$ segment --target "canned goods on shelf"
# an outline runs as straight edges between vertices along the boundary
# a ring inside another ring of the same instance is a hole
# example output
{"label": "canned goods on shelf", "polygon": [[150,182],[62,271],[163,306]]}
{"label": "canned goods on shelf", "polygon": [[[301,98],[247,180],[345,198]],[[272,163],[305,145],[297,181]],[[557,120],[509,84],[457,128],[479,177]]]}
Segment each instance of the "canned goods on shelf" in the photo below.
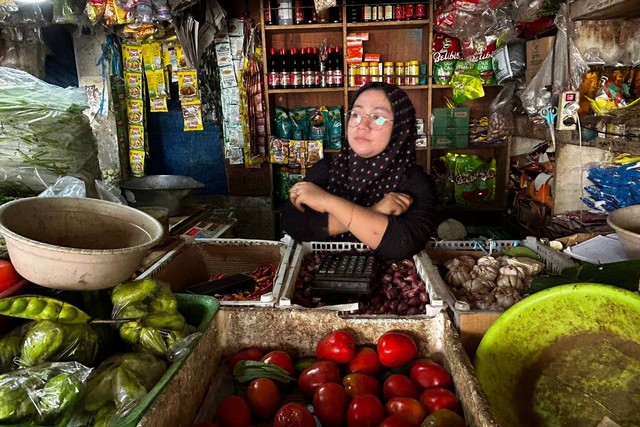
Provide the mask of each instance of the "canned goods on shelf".
{"label": "canned goods on shelf", "polygon": [[394,19],[397,20],[403,20],[404,18],[404,9],[403,5],[394,5]]}
{"label": "canned goods on shelf", "polygon": [[382,80],[381,74],[380,71],[380,63],[378,62],[369,62],[369,74],[372,82],[381,82]]}
{"label": "canned goods on shelf", "polygon": [[392,62],[384,62],[383,73],[383,81],[386,83],[390,84],[394,84],[395,82],[395,77],[394,79],[395,72],[394,63]]}
{"label": "canned goods on shelf", "polygon": [[368,83],[371,82],[371,77],[369,74],[369,64],[366,62],[362,62],[360,65],[360,85],[363,85]]}
{"label": "canned goods on shelf", "polygon": [[405,66],[404,62],[396,62],[395,65],[395,84],[400,86],[405,84]]}
{"label": "canned goods on shelf", "polygon": [[425,19],[427,14],[427,12],[426,3],[417,3],[415,4],[414,17],[416,19]]}
{"label": "canned goods on shelf", "polygon": [[410,20],[414,18],[414,14],[415,8],[414,4],[410,3],[411,4],[404,4],[403,8],[404,18],[406,20]]}
{"label": "canned goods on shelf", "polygon": [[358,84],[359,77],[360,71],[359,72],[360,66],[360,64],[351,64],[348,68],[348,85],[351,87],[357,86]]}
{"label": "canned goods on shelf", "polygon": [[405,68],[405,73],[407,76],[405,79],[405,84],[410,85],[418,85],[419,67],[419,61],[415,60],[410,60]]}

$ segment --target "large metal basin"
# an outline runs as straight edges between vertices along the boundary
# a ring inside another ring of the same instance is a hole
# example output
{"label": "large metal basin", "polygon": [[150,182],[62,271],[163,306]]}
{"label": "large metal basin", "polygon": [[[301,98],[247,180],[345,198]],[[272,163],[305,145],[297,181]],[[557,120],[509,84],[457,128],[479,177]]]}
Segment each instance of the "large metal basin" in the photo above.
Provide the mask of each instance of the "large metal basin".
{"label": "large metal basin", "polygon": [[169,216],[176,216],[181,214],[183,210],[183,199],[187,196],[204,187],[204,184],[192,178],[186,176],[172,175],[151,175],[143,177],[131,179],[119,185],[125,198],[130,206],[140,207],[145,206],[159,206],[169,208]]}

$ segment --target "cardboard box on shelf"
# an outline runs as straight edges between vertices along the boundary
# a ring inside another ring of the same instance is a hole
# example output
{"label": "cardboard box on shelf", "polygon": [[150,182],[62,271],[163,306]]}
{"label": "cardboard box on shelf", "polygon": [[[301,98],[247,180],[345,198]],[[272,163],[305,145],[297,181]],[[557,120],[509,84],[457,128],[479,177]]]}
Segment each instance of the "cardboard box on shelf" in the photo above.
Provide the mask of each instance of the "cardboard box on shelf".
{"label": "cardboard box on shelf", "polygon": [[526,82],[530,82],[535,76],[537,74],[548,55],[552,52],[554,45],[555,37],[553,36],[527,41],[526,46],[527,61],[526,66]]}
{"label": "cardboard box on shelf", "polygon": [[384,332],[393,330],[408,333],[417,341],[419,356],[428,357],[441,364],[451,373],[457,395],[461,402],[466,425],[494,427],[498,425],[475,375],[470,361],[461,346],[457,333],[448,316],[442,312],[432,318],[388,318],[341,316],[336,312],[325,310],[283,310],[275,308],[236,308],[222,307],[215,319],[214,329],[218,340],[212,347],[208,364],[215,366],[216,372],[210,385],[209,392],[202,403],[200,412],[194,422],[204,422],[213,420],[216,403],[226,396],[236,393],[233,377],[226,363],[226,358],[247,347],[257,347],[267,350],[280,349],[286,351],[294,358],[314,355],[317,342],[328,333],[337,330],[348,330],[353,334],[358,344],[374,345]]}

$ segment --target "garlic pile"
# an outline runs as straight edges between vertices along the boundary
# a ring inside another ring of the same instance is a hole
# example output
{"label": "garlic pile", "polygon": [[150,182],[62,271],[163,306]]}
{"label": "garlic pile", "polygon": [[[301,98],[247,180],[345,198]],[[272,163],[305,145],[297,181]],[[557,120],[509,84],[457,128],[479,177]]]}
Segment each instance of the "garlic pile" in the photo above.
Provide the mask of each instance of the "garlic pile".
{"label": "garlic pile", "polygon": [[521,299],[526,292],[533,277],[542,271],[545,263],[526,257],[513,257],[504,255],[496,257],[490,256],[483,256],[477,259],[468,255],[462,255],[445,260],[443,264],[446,269],[445,280],[456,299],[467,302],[472,309],[489,310],[502,310],[511,306]]}

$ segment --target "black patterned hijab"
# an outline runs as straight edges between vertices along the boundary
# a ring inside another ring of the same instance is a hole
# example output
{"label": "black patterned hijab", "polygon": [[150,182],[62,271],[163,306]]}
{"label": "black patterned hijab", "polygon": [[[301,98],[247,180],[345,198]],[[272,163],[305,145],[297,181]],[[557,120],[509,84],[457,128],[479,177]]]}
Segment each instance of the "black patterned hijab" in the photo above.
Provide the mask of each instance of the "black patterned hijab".
{"label": "black patterned hijab", "polygon": [[393,113],[393,126],[389,144],[379,155],[369,158],[363,158],[357,155],[347,143],[343,144],[341,151],[333,160],[330,167],[330,180],[327,188],[330,193],[344,198],[366,207],[372,206],[383,198],[385,194],[396,190],[406,170],[416,164],[415,147],[416,130],[415,121],[415,109],[406,92],[394,85],[378,82],[373,82],[362,86],[356,93],[349,107],[350,111],[358,97],[366,90],[374,89],[383,91],[390,102]]}

